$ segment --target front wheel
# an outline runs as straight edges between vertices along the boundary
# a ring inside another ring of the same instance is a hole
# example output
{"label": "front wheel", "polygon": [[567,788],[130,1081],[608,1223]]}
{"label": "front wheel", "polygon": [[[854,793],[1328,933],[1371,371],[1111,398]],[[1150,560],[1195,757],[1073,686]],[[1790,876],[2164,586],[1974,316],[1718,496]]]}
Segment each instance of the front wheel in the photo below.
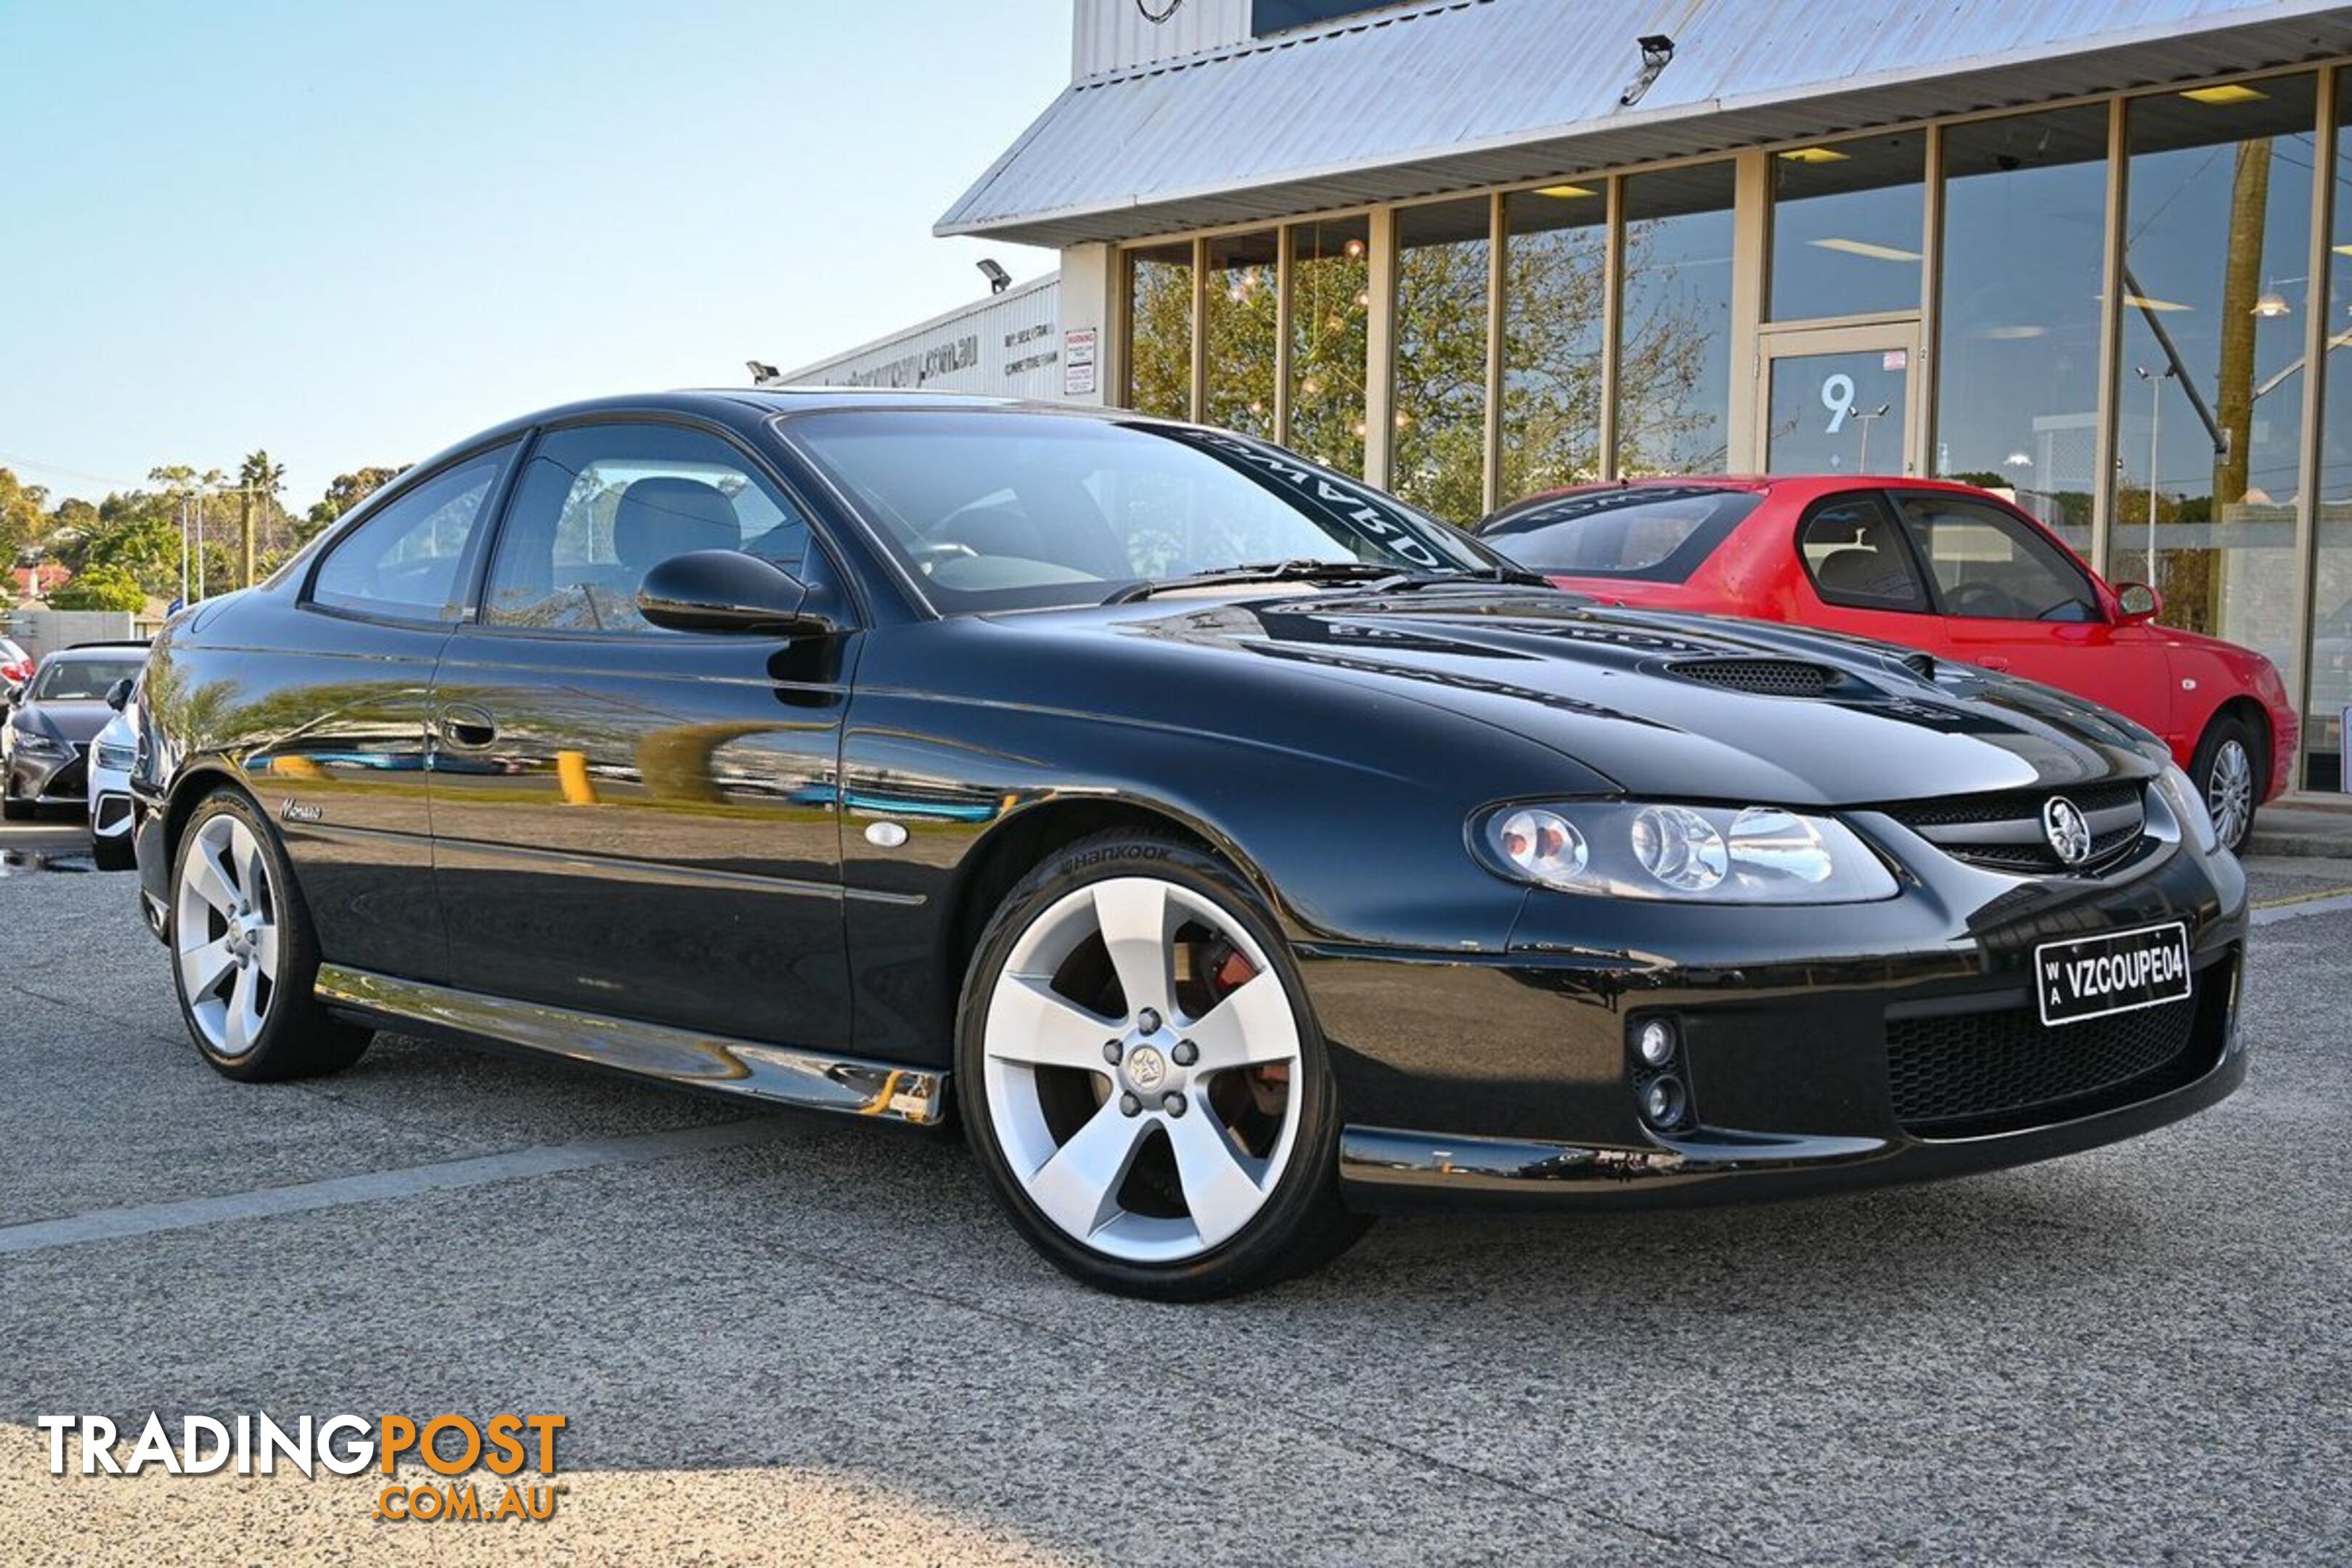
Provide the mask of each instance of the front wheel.
{"label": "front wheel", "polygon": [[2215,720],[2208,728],[2192,760],[2191,777],[2205,802],[2221,846],[2234,853],[2243,850],[2261,796],[2261,780],[2256,762],[2257,745],[2253,730],[2243,719],[2226,715]]}
{"label": "front wheel", "polygon": [[1338,1103],[1326,1050],[1285,944],[1252,888],[1221,861],[1186,844],[1141,834],[1113,832],[1076,842],[1037,868],[1009,895],[984,933],[966,980],[960,1013],[956,1080],[965,1131],[1003,1206],[1031,1245],[1076,1279],[1114,1292],[1168,1300],[1199,1300],[1240,1291],[1311,1268],[1347,1247],[1368,1223],[1341,1206],[1337,1187]]}
{"label": "front wheel", "polygon": [[335,1020],[316,1001],[311,989],[320,960],[316,938],[289,864],[270,826],[246,797],[224,789],[200,802],[184,829],[175,856],[166,935],[184,1021],[205,1060],[224,1075],[245,1081],[279,1080],[336,1072],[356,1061],[372,1039],[372,1031]]}

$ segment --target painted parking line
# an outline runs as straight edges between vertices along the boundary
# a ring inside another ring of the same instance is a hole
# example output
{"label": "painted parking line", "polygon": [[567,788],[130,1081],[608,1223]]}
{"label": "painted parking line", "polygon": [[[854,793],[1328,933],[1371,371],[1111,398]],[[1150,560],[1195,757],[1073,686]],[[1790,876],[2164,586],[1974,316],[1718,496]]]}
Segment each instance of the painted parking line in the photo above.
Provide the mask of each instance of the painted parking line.
{"label": "painted parking line", "polygon": [[634,1163],[765,1142],[786,1132],[793,1123],[783,1117],[758,1117],[693,1128],[587,1140],[235,1194],[115,1208],[0,1227],[0,1255],[112,1240],[239,1220],[305,1212],[610,1165]]}
{"label": "painted parking line", "polygon": [[2252,908],[2251,922],[2258,926],[2306,916],[2335,913],[2352,910],[2352,889],[2331,889],[2257,902]]}

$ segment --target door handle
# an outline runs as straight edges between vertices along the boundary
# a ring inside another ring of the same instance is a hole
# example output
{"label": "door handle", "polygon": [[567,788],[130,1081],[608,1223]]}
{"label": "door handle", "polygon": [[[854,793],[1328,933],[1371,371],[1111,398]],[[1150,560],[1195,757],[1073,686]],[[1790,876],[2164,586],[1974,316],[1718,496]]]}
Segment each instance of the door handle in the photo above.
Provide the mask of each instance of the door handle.
{"label": "door handle", "polygon": [[488,747],[495,742],[497,735],[496,721],[485,710],[470,704],[449,704],[441,710],[436,721],[436,731],[446,744],[457,749],[477,750]]}

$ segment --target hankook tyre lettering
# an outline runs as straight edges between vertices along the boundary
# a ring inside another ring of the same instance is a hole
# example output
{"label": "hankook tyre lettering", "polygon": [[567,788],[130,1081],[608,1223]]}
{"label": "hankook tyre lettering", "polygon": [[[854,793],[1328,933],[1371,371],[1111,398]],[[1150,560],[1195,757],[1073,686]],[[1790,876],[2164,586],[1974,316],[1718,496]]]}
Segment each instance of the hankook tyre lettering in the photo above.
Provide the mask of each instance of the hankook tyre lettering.
{"label": "hankook tyre lettering", "polygon": [[170,622],[148,655],[130,788],[141,897],[203,1059],[244,1080],[334,1071],[383,1026],[505,1043],[748,1100],[936,1126],[952,1113],[1012,1226],[1049,1263],[1101,1289],[1185,1301],[1265,1285],[1333,1258],[1382,1209],[1499,1201],[1573,1209],[1780,1196],[2008,1167],[2141,1134],[2226,1098],[2246,1072],[2235,1020],[2247,929],[2245,878],[2207,814],[2242,824],[2261,793],[2263,737],[2224,721],[2188,773],[2146,730],[2063,693],[1877,643],[1566,594],[1393,498],[1245,437],[1132,415],[896,391],[688,392],[572,405],[490,429],[404,472],[266,583]]}

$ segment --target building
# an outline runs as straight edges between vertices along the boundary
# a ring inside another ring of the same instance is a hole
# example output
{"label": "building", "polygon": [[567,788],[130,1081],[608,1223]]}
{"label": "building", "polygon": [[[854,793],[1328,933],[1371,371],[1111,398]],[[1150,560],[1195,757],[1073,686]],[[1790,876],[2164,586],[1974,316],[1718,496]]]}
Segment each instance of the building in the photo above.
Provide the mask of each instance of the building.
{"label": "building", "polygon": [[1072,82],[936,226],[1060,248],[1055,344],[1083,340],[1089,364],[1060,395],[1203,419],[1265,436],[1375,481],[1456,522],[1541,486],[1666,470],[1895,471],[1962,477],[2009,489],[2116,578],[2154,580],[2172,621],[2268,652],[2305,702],[2302,788],[2336,790],[2352,634],[2352,208],[2336,199],[2352,167],[2339,128],[2352,93],[2352,7],[2281,0],[1986,0],[1862,9],[1749,0],[1076,0]]}
{"label": "building", "polygon": [[1057,277],[1051,274],[970,305],[780,377],[789,384],[868,386],[991,394],[1028,398],[1060,398],[1066,395],[1065,356],[1056,328]]}

